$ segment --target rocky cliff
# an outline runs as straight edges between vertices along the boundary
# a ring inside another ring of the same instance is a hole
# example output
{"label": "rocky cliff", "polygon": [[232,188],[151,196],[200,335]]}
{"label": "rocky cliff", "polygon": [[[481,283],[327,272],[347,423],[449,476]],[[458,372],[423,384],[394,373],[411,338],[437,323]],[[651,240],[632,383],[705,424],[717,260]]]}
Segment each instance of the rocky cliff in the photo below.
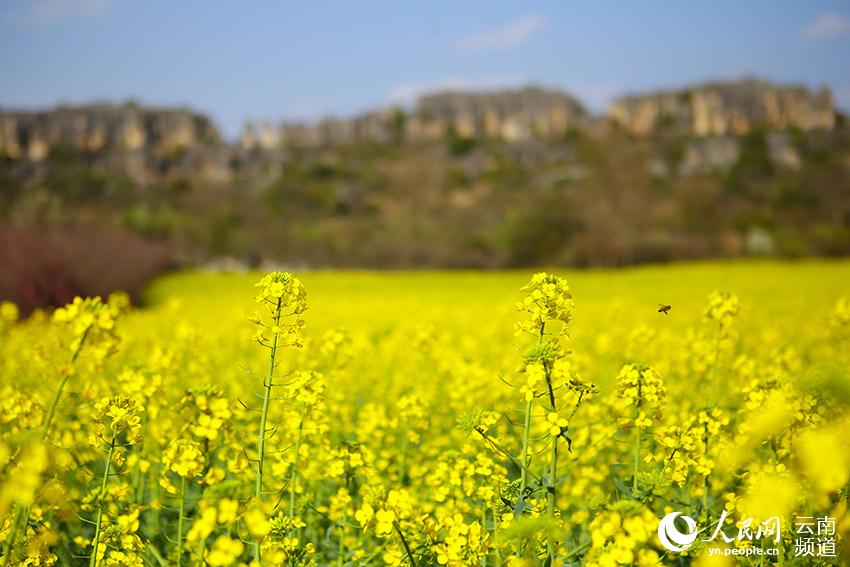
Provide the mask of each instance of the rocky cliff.
{"label": "rocky cliff", "polygon": [[73,107],[61,106],[51,110],[33,111],[0,111],[0,155],[30,164],[25,173],[26,177],[37,176],[38,164],[53,165],[58,157],[86,156],[92,170],[107,175],[125,175],[141,183],[154,181],[172,173],[195,179],[224,181],[229,177],[228,167],[229,149],[208,117],[183,109],[146,108],[131,103],[122,105],[99,104]]}
{"label": "rocky cliff", "polygon": [[576,99],[565,93],[534,88],[479,94],[460,92],[437,93],[420,98],[408,126],[409,136],[414,139],[438,137],[451,127],[461,136],[468,137],[493,137],[513,141],[535,138],[549,139],[562,135],[569,129],[583,126],[589,117],[583,106]]}
{"label": "rocky cliff", "polygon": [[442,92],[420,97],[412,111],[406,112],[396,106],[359,115],[351,119],[327,118],[311,124],[286,123],[276,128],[266,123],[257,128],[248,124],[239,144],[246,149],[260,148],[270,149],[283,144],[311,147],[342,145],[364,142],[383,143],[395,140],[411,142],[430,141],[440,139],[450,132],[462,137],[474,138],[483,137],[498,138],[512,142],[533,139],[552,139],[562,135],[570,129],[583,127],[590,117],[579,101],[569,95],[561,92],[531,87],[518,90],[480,93],[464,92]]}
{"label": "rocky cliff", "polygon": [[[449,137],[498,139],[511,143],[561,140],[569,131],[582,131],[605,137],[605,121],[588,113],[578,100],[563,92],[531,87],[517,90],[490,92],[443,92],[422,96],[411,110],[391,106],[346,119],[328,118],[310,123],[248,124],[237,144],[225,144],[209,118],[186,110],[144,108],[133,104],[66,107],[34,112],[0,112],[0,155],[30,165],[19,177],[37,178],[35,164],[50,164],[51,152],[84,154],[93,168],[106,175],[125,174],[141,184],[173,175],[206,182],[230,182],[233,176],[276,171],[287,147],[331,148],[361,144],[441,142]],[[688,138],[677,172],[687,175],[727,169],[739,158],[739,136],[758,128],[778,133],[792,125],[804,130],[833,129],[837,115],[829,91],[814,92],[798,86],[779,86],[755,80],[706,84],[684,90],[625,97],[614,102],[607,111],[607,118],[635,135]],[[772,136],[769,150],[774,161],[786,167],[796,167],[799,160],[785,138]]]}
{"label": "rocky cliff", "polygon": [[207,117],[184,110],[142,108],[130,103],[122,106],[108,105],[94,105],[74,107],[59,107],[53,110],[30,112],[0,112],[0,151],[13,158],[27,157],[32,160],[43,160],[52,148],[94,153],[106,150],[135,151],[139,150],[170,151],[197,145],[219,144],[222,138]]}
{"label": "rocky cliff", "polygon": [[805,130],[834,128],[835,110],[830,92],[826,90],[815,92],[800,86],[779,86],[753,79],[736,82],[710,83],[679,91],[663,91],[640,96],[629,96],[616,100],[607,111],[607,116],[634,134],[646,136],[663,130],[680,134],[702,136],[712,135],[745,134],[756,128],[777,129],[795,126]]}

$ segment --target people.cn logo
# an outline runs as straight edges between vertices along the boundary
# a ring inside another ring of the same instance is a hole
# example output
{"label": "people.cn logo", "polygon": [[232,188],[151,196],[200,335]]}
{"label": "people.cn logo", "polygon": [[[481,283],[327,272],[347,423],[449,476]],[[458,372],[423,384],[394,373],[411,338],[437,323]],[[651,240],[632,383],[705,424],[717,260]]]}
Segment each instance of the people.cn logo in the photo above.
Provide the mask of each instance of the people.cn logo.
{"label": "people.cn logo", "polygon": [[[696,521],[690,517],[683,515],[679,512],[672,512],[661,519],[658,528],[658,538],[663,547],[670,551],[677,552],[681,552],[687,549],[695,540],[698,533]],[[676,517],[681,517],[687,527],[687,533],[681,533],[675,524]]]}

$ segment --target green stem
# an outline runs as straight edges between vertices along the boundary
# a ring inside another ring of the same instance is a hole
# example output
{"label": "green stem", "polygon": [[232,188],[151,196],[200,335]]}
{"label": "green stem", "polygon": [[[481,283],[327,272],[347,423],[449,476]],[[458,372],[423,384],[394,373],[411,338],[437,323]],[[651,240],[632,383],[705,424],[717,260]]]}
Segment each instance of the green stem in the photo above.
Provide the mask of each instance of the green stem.
{"label": "green stem", "polygon": [[177,563],[178,567],[181,567],[183,555],[183,533],[185,509],[185,488],[186,478],[181,476],[180,495],[179,515],[178,519],[177,550]]}
{"label": "green stem", "polygon": [[527,402],[525,409],[522,442],[521,465],[521,479],[520,496],[524,495],[528,480],[528,472],[529,460],[528,456],[529,450],[529,445],[531,418],[533,399]]}
{"label": "green stem", "polygon": [[[481,517],[480,521],[482,530],[486,533],[487,527],[486,528],[487,522],[487,507],[485,502],[482,502],[481,507]],[[487,555],[485,554],[482,558],[481,563],[481,567],[487,567]]]}
{"label": "green stem", "polygon": [[[498,527],[499,521],[497,515],[496,508],[494,507],[490,510],[493,518],[493,531],[492,529],[493,546],[495,553],[496,565],[502,565],[503,563],[501,555],[500,546]],[[500,492],[499,491],[499,486],[497,483],[496,489],[496,493]]]}
{"label": "green stem", "polygon": [[[133,491],[136,503],[142,505],[144,497],[145,489],[147,482],[147,472],[142,472],[142,468],[138,462],[133,475]],[[147,436],[145,435],[141,443],[139,450],[140,460],[143,456],[148,454],[147,447]],[[147,421],[144,415],[141,422],[143,432],[146,431]]]}
{"label": "green stem", "polygon": [[484,430],[479,427],[475,427],[474,430],[482,436],[492,449],[508,458],[510,462],[522,471],[526,476],[532,480],[539,480],[538,477],[521,462],[514,457],[505,449],[498,444],[492,437],[488,436]]}
{"label": "green stem", "polygon": [[[271,344],[268,370],[264,382],[264,393],[260,424],[258,435],[258,446],[257,469],[255,489],[255,499],[258,505],[262,503],[263,487],[263,473],[268,412],[270,403],[279,333],[275,333]],[[278,299],[275,311],[274,322],[275,328],[279,327],[281,315],[281,299]],[[254,557],[261,565],[260,541],[255,541],[252,545],[254,549]]]}
{"label": "green stem", "polygon": [[641,427],[635,426],[636,435],[635,435],[634,458],[634,465],[633,490],[633,496],[637,495],[638,485],[638,478],[640,466],[641,438]]}
{"label": "green stem", "polygon": [[[142,527],[144,535],[151,539],[162,532],[161,523],[161,512],[159,508],[155,508],[149,514],[144,514],[145,522]],[[161,489],[159,482],[150,482],[150,489],[151,493],[150,500],[156,502],[160,501]],[[155,479],[161,475],[162,468],[162,464],[154,464],[149,472],[151,477]],[[152,546],[148,546],[148,549],[156,549]]]}
{"label": "green stem", "polygon": [[[555,557],[554,527],[555,521],[555,493],[557,480],[558,442],[559,435],[552,436],[552,443],[547,501],[548,508],[549,528],[547,538],[547,548],[550,561],[550,565],[554,565]],[[551,411],[557,413],[557,409],[551,377],[551,371],[548,365],[544,364]]]}
{"label": "green stem", "polygon": [[159,551],[156,547],[152,545],[148,545],[145,550],[150,553],[159,565],[165,567],[167,566],[167,562],[162,556]]}
{"label": "green stem", "polygon": [[338,567],[343,567],[344,563],[345,541],[344,542],[345,534],[345,526],[347,519],[347,513],[344,513],[342,522],[339,527],[338,552]]}
{"label": "green stem", "polygon": [[[706,474],[704,481],[702,504],[703,511],[707,521],[709,518],[709,510],[708,506],[710,481],[709,480],[710,474]],[[707,459],[708,453],[708,424],[704,424],[704,441],[705,447],[704,458]]]}
{"label": "green stem", "polygon": [[[522,443],[522,463],[521,488],[521,496],[524,496],[524,492],[527,485],[527,470],[530,464],[529,459],[529,443],[532,414],[533,400],[533,394],[532,398],[528,400],[525,409],[523,434]],[[545,334],[545,323],[542,323],[539,328],[538,345],[542,344]]]}
{"label": "green stem", "polygon": [[3,563],[4,567],[9,564],[12,552],[13,545],[16,538],[18,527],[24,513],[24,507],[17,503],[14,519],[10,528],[10,532],[4,545],[3,551],[4,561]]}
{"label": "green stem", "polygon": [[200,540],[198,551],[199,557],[197,567],[203,567],[205,563],[204,555],[206,544],[206,537]]}
{"label": "green stem", "polygon": [[563,558],[565,562],[566,561],[577,555],[584,551],[590,547],[592,542],[588,541],[572,550],[570,553]]}
{"label": "green stem", "polygon": [[637,386],[637,400],[634,419],[635,421],[635,435],[634,458],[634,471],[632,491],[633,492],[632,496],[636,497],[638,486],[638,478],[640,467],[641,437],[642,429],[637,423],[640,418],[641,413],[640,408],[642,404],[642,383],[639,379]]}
{"label": "green stem", "polygon": [[[70,377],[67,373],[60,382],[51,404],[43,426],[42,436],[42,440],[46,440],[48,436],[50,427],[54,418],[56,409],[66,384]],[[71,356],[70,360],[70,364],[74,364],[80,353],[91,329],[91,324],[84,331],[80,338],[80,341]]]}
{"label": "green stem", "polygon": [[306,407],[302,409],[299,423],[298,432],[294,449],[294,454],[291,473],[290,472],[289,487],[289,494],[290,498],[289,507],[289,517],[294,519],[297,475],[297,471],[300,449],[303,437],[303,427],[306,411]]}
{"label": "green stem", "polygon": [[558,452],[557,448],[558,438],[557,436],[553,438],[552,446],[550,474],[548,492],[548,515],[550,524],[548,532],[547,544],[547,548],[550,559],[550,565],[555,565],[555,553],[554,530],[556,502],[555,494],[557,481],[557,470]]}
{"label": "green stem", "polygon": [[66,384],[69,379],[69,375],[65,375],[61,380],[55,394],[51,404],[43,426],[42,436],[42,440],[46,440],[48,438],[49,430],[53,420],[57,406]]}
{"label": "green stem", "polygon": [[113,433],[112,438],[110,442],[109,449],[98,497],[98,504],[96,518],[96,530],[93,545],[93,550],[89,560],[90,567],[95,567],[97,564],[97,559],[101,529],[103,506],[103,500],[105,496],[112,460],[115,448],[115,433]]}
{"label": "green stem", "polygon": [[417,567],[414,559],[413,554],[406,539],[403,534],[397,521],[393,521],[393,525],[396,531],[399,536],[408,558],[410,562],[412,567]]}

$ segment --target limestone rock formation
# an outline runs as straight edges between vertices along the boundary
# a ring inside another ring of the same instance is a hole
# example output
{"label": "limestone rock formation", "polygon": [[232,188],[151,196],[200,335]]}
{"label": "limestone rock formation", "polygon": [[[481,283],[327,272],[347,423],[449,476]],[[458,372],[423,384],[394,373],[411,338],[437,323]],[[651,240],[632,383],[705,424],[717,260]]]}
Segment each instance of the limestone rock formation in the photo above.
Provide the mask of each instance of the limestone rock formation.
{"label": "limestone rock formation", "polygon": [[720,136],[744,134],[756,128],[777,129],[795,126],[804,129],[832,129],[835,124],[835,110],[830,92],[826,90],[815,92],[801,86],[779,86],[753,79],[736,82],[710,83],[679,91],[663,91],[645,95],[624,97],[614,102],[607,111],[608,117],[634,134],[647,135],[662,131],[701,136],[716,135]]}
{"label": "limestone rock formation", "polygon": [[449,128],[453,128],[461,137],[499,137],[511,142],[534,138],[550,139],[562,135],[569,129],[583,126],[588,118],[587,112],[579,102],[567,94],[561,92],[529,87],[519,90],[487,93],[447,92],[420,97],[410,121],[410,137],[414,139],[439,137]]}
{"label": "limestone rock formation", "polygon": [[589,115],[578,101],[565,93],[530,87],[518,90],[479,93],[471,92],[444,92],[427,95],[420,98],[411,112],[405,113],[401,108],[391,107],[363,114],[348,120],[329,118],[313,124],[284,124],[281,128],[283,143],[301,146],[330,146],[365,142],[380,143],[396,140],[419,142],[439,139],[451,131],[461,137],[491,137],[513,142],[534,138],[551,139],[562,135],[571,128],[580,128],[588,121]]}
{"label": "limestone rock formation", "polygon": [[335,146],[362,143],[386,143],[397,139],[404,125],[405,118],[403,112],[398,107],[390,107],[362,114],[350,119],[344,119],[329,117],[312,124],[296,123],[285,123],[280,127],[281,137],[284,144],[288,145],[314,147],[323,146]]}
{"label": "limestone rock formation", "polygon": [[246,123],[239,140],[239,146],[244,150],[253,150],[257,149],[269,151],[274,150],[279,148],[282,142],[282,133],[280,128],[275,128],[269,121],[265,121],[255,128],[254,124],[250,122]]}
{"label": "limestone rock formation", "polygon": [[24,171],[35,172],[40,164],[53,164],[52,156],[77,156],[89,160],[91,169],[108,174],[125,175],[139,183],[148,183],[172,174],[203,181],[222,182],[229,179],[227,148],[215,127],[207,117],[182,109],[143,108],[131,103],[119,106],[102,104],[73,107],[61,106],[54,109],[35,111],[0,111],[0,154],[29,166]]}
{"label": "limestone rock formation", "polygon": [[120,106],[110,105],[93,105],[74,107],[59,107],[51,110],[28,112],[22,111],[0,112],[0,152],[12,158],[26,158],[36,161],[45,159],[51,149],[55,148],[79,152],[94,153],[110,150],[127,151],[150,150],[160,152],[165,152],[193,146],[221,143],[220,135],[207,117],[184,110],[141,108],[132,103]]}
{"label": "limestone rock formation", "polygon": [[802,87],[778,86],[752,79],[739,82],[711,83],[679,91],[668,91],[619,99],[607,111],[610,122],[589,114],[578,100],[563,92],[534,87],[491,92],[446,91],[422,96],[411,109],[389,106],[344,119],[331,117],[310,123],[247,124],[240,138],[232,145],[224,142],[209,118],[183,109],[155,109],[134,105],[93,105],[24,112],[0,110],[0,157],[12,158],[16,176],[26,180],[36,179],[47,169],[60,167],[62,159],[75,156],[103,175],[122,174],[143,185],[176,175],[190,182],[229,183],[235,175],[243,179],[272,179],[284,166],[293,147],[327,149],[363,144],[443,142],[447,137],[496,139],[522,147],[524,152],[538,155],[547,151],[565,152],[564,146],[550,143],[577,131],[602,141],[613,133],[611,121],[635,135],[660,138],[680,148],[677,159],[651,159],[647,166],[653,175],[696,175],[727,171],[741,157],[741,135],[763,129],[769,159],[781,168],[801,168],[801,158],[786,130],[791,126],[806,130],[835,128],[836,114],[829,91],[813,92]]}

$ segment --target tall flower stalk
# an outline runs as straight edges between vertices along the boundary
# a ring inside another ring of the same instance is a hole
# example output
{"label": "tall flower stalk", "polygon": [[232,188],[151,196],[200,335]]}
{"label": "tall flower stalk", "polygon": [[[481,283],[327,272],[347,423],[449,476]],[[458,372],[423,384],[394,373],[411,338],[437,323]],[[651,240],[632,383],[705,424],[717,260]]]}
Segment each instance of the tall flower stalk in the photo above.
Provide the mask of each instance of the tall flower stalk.
{"label": "tall flower stalk", "polygon": [[[74,375],[76,363],[85,346],[90,343],[97,359],[101,360],[114,352],[117,341],[115,333],[115,322],[118,316],[129,304],[126,295],[118,293],[111,296],[108,303],[103,302],[100,297],[86,298],[77,297],[70,303],[56,310],[53,315],[53,321],[57,326],[69,328],[71,339],[63,348],[69,350],[69,359],[59,369],[62,376],[49,406],[42,425],[41,440],[47,441],[57,408],[69,379]],[[16,509],[13,522],[3,549],[4,553],[4,566],[8,564],[20,524],[25,529],[29,520],[30,510],[28,506]]]}
{"label": "tall flower stalk", "polygon": [[290,473],[289,484],[289,514],[290,518],[295,517],[295,501],[297,489],[297,473],[299,456],[303,439],[304,421],[307,410],[306,406],[301,412],[298,426],[298,430],[295,445],[292,465]]}
{"label": "tall flower stalk", "polygon": [[[569,337],[568,326],[572,319],[574,305],[569,287],[563,278],[545,273],[538,273],[533,276],[529,284],[521,289],[525,296],[516,308],[527,316],[516,325],[517,334],[533,337],[532,346],[526,351],[521,371],[526,381],[521,388],[525,400],[522,441],[520,497],[524,498],[530,475],[531,464],[530,449],[535,403],[541,404],[543,410],[545,434],[549,447],[549,462],[541,482],[546,491],[546,507],[549,524],[547,539],[547,553],[550,564],[555,564],[558,551],[556,532],[559,442],[563,440],[572,443],[568,435],[569,423],[588,393],[595,390],[594,386],[584,384],[575,376],[568,359],[569,352],[562,345]],[[570,394],[575,395],[575,403],[568,419],[558,414],[564,405],[564,397]]]}
{"label": "tall flower stalk", "polygon": [[123,396],[104,397],[95,407],[96,411],[96,422],[95,429],[89,439],[91,444],[96,446],[107,445],[107,454],[103,473],[96,497],[95,533],[92,542],[92,552],[89,559],[89,566],[95,567],[101,559],[100,544],[102,531],[104,500],[107,493],[109,478],[113,464],[122,462],[124,458],[119,458],[118,454],[123,448],[141,442],[141,410],[134,399]]}
{"label": "tall flower stalk", "polygon": [[715,336],[714,355],[712,366],[711,383],[712,387],[716,387],[720,363],[720,356],[724,340],[731,338],[733,334],[733,325],[739,310],[739,300],[737,295],[724,291],[713,291],[708,298],[708,304],[703,315],[707,321],[716,323],[717,327]]}
{"label": "tall flower stalk", "polygon": [[617,391],[623,405],[633,409],[632,415],[629,419],[634,429],[633,467],[632,490],[633,495],[636,499],[639,488],[641,453],[643,430],[652,426],[654,420],[659,416],[665,400],[665,391],[662,379],[652,368],[643,364],[628,364],[623,366],[617,378]]}
{"label": "tall flower stalk", "polygon": [[[712,388],[717,388],[721,362],[721,353],[724,343],[734,336],[734,323],[739,311],[739,300],[737,295],[724,291],[713,291],[708,298],[708,304],[703,315],[707,321],[716,323],[717,327],[715,336],[714,351],[710,382],[709,383]],[[702,513],[707,519],[709,516],[709,501],[710,481],[708,473],[704,479],[702,502]],[[707,454],[709,439],[708,430],[706,425],[704,440]]]}
{"label": "tall flower stalk", "polygon": [[115,449],[115,437],[113,436],[109,443],[108,454],[105,465],[100,487],[97,498],[97,510],[95,522],[96,527],[95,535],[93,541],[93,548],[89,563],[91,567],[95,567],[98,561],[98,555],[102,522],[103,500],[106,493],[109,476]]}
{"label": "tall flower stalk", "polygon": [[[205,468],[205,456],[201,445],[194,440],[178,438],[171,441],[163,454],[160,485],[170,494],[178,497],[178,512],[176,540],[176,563],[178,567],[183,565],[185,540],[184,536],[186,515],[187,482],[201,477]],[[179,489],[172,481],[171,477],[176,474],[179,479]]]}
{"label": "tall flower stalk", "polygon": [[528,471],[529,463],[529,447],[531,420],[533,405],[533,398],[527,401],[525,407],[523,415],[522,445],[521,454],[521,475],[520,494],[524,494],[528,485],[529,476]]}
{"label": "tall flower stalk", "polygon": [[115,321],[120,312],[126,305],[126,297],[118,294],[107,303],[103,302],[100,297],[84,298],[76,297],[73,302],[55,311],[53,316],[54,324],[70,327],[72,339],[67,347],[70,352],[67,364],[60,368],[62,376],[45,418],[42,429],[42,439],[47,440],[56,410],[68,381],[73,374],[75,365],[86,344],[90,342],[98,358],[103,358],[112,352],[117,341],[115,334]]}
{"label": "tall flower stalk", "polygon": [[[257,313],[250,320],[258,327],[254,338],[261,346],[269,350],[269,362],[263,382],[262,399],[263,399],[257,436],[257,453],[254,497],[257,505],[261,505],[264,493],[264,471],[266,455],[266,443],[275,430],[268,425],[269,410],[272,399],[272,388],[276,386],[274,382],[276,368],[278,364],[278,349],[285,346],[301,347],[301,342],[298,334],[304,323],[300,316],[306,309],[306,292],[301,281],[288,272],[274,272],[267,275],[255,285],[260,289],[255,301],[264,307],[265,314]],[[260,540],[255,540],[252,545],[256,561],[261,563],[261,551]],[[294,506],[294,493],[290,494],[290,511]]]}

